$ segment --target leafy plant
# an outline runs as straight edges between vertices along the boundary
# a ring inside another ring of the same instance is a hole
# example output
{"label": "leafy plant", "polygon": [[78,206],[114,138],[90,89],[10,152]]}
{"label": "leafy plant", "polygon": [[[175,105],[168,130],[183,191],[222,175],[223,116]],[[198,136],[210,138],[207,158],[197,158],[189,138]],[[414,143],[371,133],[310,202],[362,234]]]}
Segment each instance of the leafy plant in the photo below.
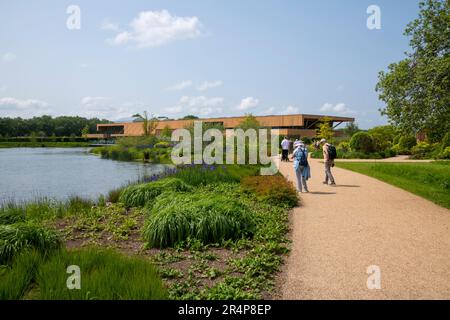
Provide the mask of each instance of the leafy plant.
{"label": "leafy plant", "polygon": [[129,186],[122,191],[118,200],[128,207],[133,207],[144,206],[155,199],[160,194],[165,191],[187,191],[191,190],[191,187],[179,179],[173,178],[166,178],[161,180],[149,183]]}
{"label": "leafy plant", "polygon": [[290,207],[295,207],[298,203],[298,195],[293,185],[282,176],[256,176],[252,177],[246,177],[242,179],[241,183],[243,190],[249,191],[255,193],[258,199],[273,205],[278,205]]}
{"label": "leafy plant", "polygon": [[229,239],[236,239],[245,236],[251,235],[254,231],[254,225],[252,212],[246,206],[235,199],[231,199],[218,193],[205,193],[198,190],[194,193],[172,193],[168,192],[163,194],[157,198],[143,228],[143,237],[149,244],[149,246],[162,248],[176,245],[179,242],[187,240],[189,238],[200,240],[205,244],[210,243],[215,243]]}
{"label": "leafy plant", "polygon": [[367,153],[372,153],[374,150],[374,143],[372,138],[371,135],[366,132],[357,132],[357,133],[353,135],[350,141],[350,146],[353,151]]}
{"label": "leafy plant", "polygon": [[61,246],[61,241],[56,232],[35,224],[29,223],[17,223],[9,225],[0,225],[0,263],[9,262],[18,253],[25,249],[33,248],[42,253],[47,253]]}

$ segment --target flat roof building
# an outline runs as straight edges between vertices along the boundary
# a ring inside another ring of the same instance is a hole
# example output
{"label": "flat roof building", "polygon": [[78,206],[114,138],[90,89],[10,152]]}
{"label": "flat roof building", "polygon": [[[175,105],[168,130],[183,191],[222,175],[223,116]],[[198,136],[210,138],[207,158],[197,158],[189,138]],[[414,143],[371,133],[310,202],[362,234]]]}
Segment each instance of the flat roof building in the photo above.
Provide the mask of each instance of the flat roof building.
{"label": "flat roof building", "polygon": [[[281,115],[255,116],[256,120],[264,127],[272,129],[278,129],[280,135],[294,137],[298,136],[315,137],[317,126],[324,117],[329,118],[333,128],[345,122],[353,122],[355,118],[302,114],[296,114],[292,115]],[[157,125],[155,132],[158,135],[166,127],[172,130],[184,128],[190,125],[195,121],[201,121],[207,123],[212,123],[221,125],[226,129],[234,129],[245,120],[246,116],[238,116],[236,117],[206,118],[202,119],[178,120],[160,120]],[[97,134],[92,134],[88,137],[105,138],[116,137],[139,136],[144,134],[142,122],[124,122],[126,123],[97,124]]]}

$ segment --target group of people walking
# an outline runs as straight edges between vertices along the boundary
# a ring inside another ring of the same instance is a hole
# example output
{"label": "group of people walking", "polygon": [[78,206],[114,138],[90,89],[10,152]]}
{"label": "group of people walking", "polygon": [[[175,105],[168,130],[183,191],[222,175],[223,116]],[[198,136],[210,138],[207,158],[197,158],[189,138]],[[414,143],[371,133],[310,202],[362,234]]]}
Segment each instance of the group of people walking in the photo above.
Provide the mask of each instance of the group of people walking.
{"label": "group of people walking", "polygon": [[[293,144],[293,150],[291,158],[294,162],[294,168],[297,180],[297,192],[309,192],[307,182],[311,177],[311,169],[308,161],[309,157],[308,148],[302,140],[296,140]],[[334,160],[336,157],[336,148],[325,139],[321,139],[315,146],[317,148],[322,148],[325,171],[325,177],[324,184],[335,186],[336,184],[330,168],[334,167]],[[282,161],[289,161],[289,154],[291,142],[285,137],[281,143],[282,151]]]}

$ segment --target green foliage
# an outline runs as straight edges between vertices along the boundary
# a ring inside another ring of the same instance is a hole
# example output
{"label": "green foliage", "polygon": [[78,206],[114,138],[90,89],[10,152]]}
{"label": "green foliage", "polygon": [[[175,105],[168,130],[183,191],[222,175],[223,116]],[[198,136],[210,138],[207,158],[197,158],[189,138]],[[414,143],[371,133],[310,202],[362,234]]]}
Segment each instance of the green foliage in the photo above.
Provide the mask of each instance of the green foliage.
{"label": "green foliage", "polygon": [[198,119],[200,118],[194,115],[187,115],[179,119],[182,120],[193,120]]}
{"label": "green foliage", "polygon": [[186,165],[178,168],[173,177],[183,180],[186,183],[195,186],[219,183],[226,183],[239,182],[242,177],[255,175],[259,174],[260,167],[256,165],[224,165],[220,166],[212,165]]}
{"label": "green foliage", "polygon": [[365,153],[372,153],[374,150],[374,144],[371,135],[366,132],[359,132],[355,134],[351,137],[350,143],[350,147],[353,151]]}
{"label": "green foliage", "polygon": [[417,159],[421,159],[432,158],[434,153],[438,153],[439,151],[439,145],[437,144],[430,144],[426,142],[420,142],[411,149],[412,158]]}
{"label": "green foliage", "polygon": [[446,147],[440,154],[438,154],[437,158],[440,159],[445,159],[449,160],[450,158],[450,147]]}
{"label": "green foliage", "polygon": [[169,138],[171,137],[172,131],[169,126],[166,125],[161,132],[161,136]]}
{"label": "green foliage", "polygon": [[[34,284],[36,290],[30,297],[41,300],[119,300],[144,300],[165,299],[167,294],[157,270],[145,259],[126,257],[110,250],[90,249],[67,251],[62,250],[46,259],[41,258],[35,254],[20,255],[15,261],[13,265],[0,279],[0,298],[11,299],[22,299],[27,297],[26,292]],[[80,290],[69,290],[66,284],[68,276],[66,270],[69,265],[79,265],[82,274]]]}
{"label": "green foliage", "polygon": [[295,187],[282,176],[256,176],[252,177],[246,177],[242,179],[241,183],[243,190],[255,193],[258,199],[261,201],[269,203],[273,205],[285,206],[291,208],[297,206],[299,199]]}
{"label": "green foliage", "polygon": [[261,124],[259,122],[256,118],[256,117],[251,114],[246,114],[246,115],[243,121],[235,128],[240,129],[241,129],[245,131],[249,129],[252,129],[257,130],[261,128]]}
{"label": "green foliage", "polygon": [[443,0],[427,0],[420,3],[420,10],[419,17],[408,25],[404,34],[410,38],[410,44],[412,51],[408,53],[406,58],[400,62],[389,65],[387,72],[381,71],[376,89],[379,93],[380,99],[386,103],[386,108],[381,110],[383,115],[387,115],[390,121],[401,129],[404,133],[413,134],[420,132],[426,133],[431,142],[439,142],[444,134],[450,131],[450,78],[447,73],[450,68],[450,57],[449,53],[450,43],[450,2]]}
{"label": "green foliage", "polygon": [[317,130],[316,136],[321,139],[326,139],[327,141],[331,141],[334,135],[333,130],[331,124],[331,119],[327,117],[326,117],[322,119],[321,120]]}
{"label": "green foliage", "polygon": [[436,162],[434,163],[342,163],[337,163],[337,166],[371,176],[416,194],[440,205],[450,209],[450,162]]}
{"label": "green foliage", "polygon": [[396,151],[400,154],[409,154],[411,153],[411,149],[417,144],[417,141],[415,137],[411,135],[405,135],[400,137],[398,144],[396,147],[397,150]]}
{"label": "green foliage", "polygon": [[377,152],[383,151],[392,147],[394,139],[397,134],[397,131],[394,126],[388,125],[384,126],[379,126],[369,129],[368,132],[371,136],[373,140],[374,146],[374,150]]}
{"label": "green foliage", "polygon": [[349,138],[350,138],[356,133],[360,131],[361,131],[358,126],[357,123],[353,122],[348,122],[343,130],[344,135]]}
{"label": "green foliage", "polygon": [[155,144],[155,148],[167,148],[171,145],[168,142],[162,141],[160,142],[159,142]]}
{"label": "green foliage", "polygon": [[153,201],[158,196],[165,191],[190,191],[192,188],[181,180],[176,178],[166,178],[161,180],[144,184],[134,185],[128,187],[123,190],[120,195],[119,201],[128,207],[135,207],[144,206],[149,203]]}
{"label": "green foliage", "polygon": [[157,198],[147,219],[143,231],[143,237],[148,242],[151,247],[157,247],[161,248],[173,246],[182,241],[185,241],[190,238],[198,240],[205,244],[210,243],[216,243],[230,239],[237,239],[241,237],[251,235],[254,231],[254,225],[252,212],[246,206],[235,199],[229,198],[214,190],[197,189],[195,193],[165,193]]}
{"label": "green foliage", "polygon": [[33,250],[25,250],[14,258],[13,263],[5,268],[3,275],[0,269],[0,300],[18,300],[22,298],[30,288],[32,282],[36,275],[38,267],[43,259],[40,253]]}
{"label": "green foliage", "polygon": [[337,149],[338,153],[339,151],[342,152],[346,152],[350,151],[351,147],[350,146],[350,142],[348,141],[344,141],[342,142],[338,145]]}
{"label": "green foliage", "polygon": [[14,223],[16,224],[4,225],[0,225],[0,263],[8,262],[18,253],[25,249],[33,248],[42,253],[47,253],[61,246],[61,242],[56,232],[35,224],[29,223]]}
{"label": "green foliage", "polygon": [[115,203],[119,202],[120,195],[122,191],[125,188],[115,188],[117,189],[110,190],[107,195],[106,200],[108,202]]}
{"label": "green foliage", "polygon": [[41,137],[43,135],[47,137],[56,136],[61,137],[74,135],[78,137],[82,136],[83,129],[88,126],[90,131],[92,132],[96,131],[96,125],[102,123],[111,123],[106,120],[100,120],[96,118],[88,119],[80,117],[64,116],[52,118],[51,116],[43,115],[45,116],[35,117],[29,119],[17,118],[0,118],[0,136],[17,137],[30,136],[34,131],[36,140],[38,143],[40,138],[36,136],[38,132]]}

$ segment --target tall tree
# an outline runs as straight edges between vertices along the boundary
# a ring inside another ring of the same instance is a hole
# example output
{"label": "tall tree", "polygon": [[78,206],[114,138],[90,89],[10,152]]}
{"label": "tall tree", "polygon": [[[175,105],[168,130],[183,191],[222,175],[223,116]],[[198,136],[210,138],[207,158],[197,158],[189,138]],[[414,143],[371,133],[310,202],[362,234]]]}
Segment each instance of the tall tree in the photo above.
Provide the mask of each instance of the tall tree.
{"label": "tall tree", "polygon": [[147,111],[144,111],[142,115],[140,114],[136,114],[131,117],[135,118],[137,121],[141,121],[142,123],[143,128],[144,136],[148,136],[154,134],[156,128],[159,121],[155,116],[151,114],[150,117]]}
{"label": "tall tree", "polygon": [[327,117],[323,117],[325,118],[322,118],[318,126],[317,131],[317,137],[323,139],[321,138],[328,140],[326,141],[330,141],[333,137],[334,135],[333,130],[331,124],[331,119]]}
{"label": "tall tree", "polygon": [[419,4],[420,8],[419,17],[410,23],[405,30],[404,34],[410,38],[410,44],[412,51],[406,54],[406,58],[400,62],[389,65],[387,72],[381,71],[376,89],[379,93],[379,98],[386,103],[386,107],[380,110],[383,115],[387,115],[391,123],[397,126],[405,133],[414,134],[421,132],[426,133],[431,141],[440,141],[446,132],[450,131],[450,0],[427,0]]}

